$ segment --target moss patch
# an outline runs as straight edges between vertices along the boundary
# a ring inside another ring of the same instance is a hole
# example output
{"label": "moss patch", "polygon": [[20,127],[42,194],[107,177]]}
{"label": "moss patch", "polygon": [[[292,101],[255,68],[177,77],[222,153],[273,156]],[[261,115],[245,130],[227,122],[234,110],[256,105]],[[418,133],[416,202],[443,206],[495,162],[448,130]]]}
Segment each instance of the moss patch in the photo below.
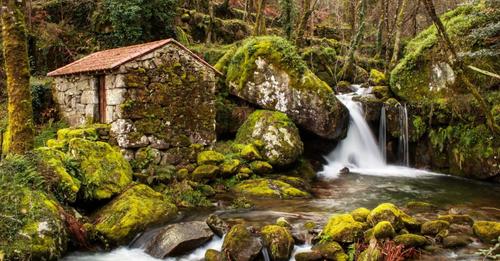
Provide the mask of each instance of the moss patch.
{"label": "moss patch", "polygon": [[330,217],[327,224],[322,231],[321,236],[325,241],[333,241],[345,243],[350,243],[355,242],[362,234],[364,225],[360,222],[355,221],[353,217],[349,214],[341,214]]}

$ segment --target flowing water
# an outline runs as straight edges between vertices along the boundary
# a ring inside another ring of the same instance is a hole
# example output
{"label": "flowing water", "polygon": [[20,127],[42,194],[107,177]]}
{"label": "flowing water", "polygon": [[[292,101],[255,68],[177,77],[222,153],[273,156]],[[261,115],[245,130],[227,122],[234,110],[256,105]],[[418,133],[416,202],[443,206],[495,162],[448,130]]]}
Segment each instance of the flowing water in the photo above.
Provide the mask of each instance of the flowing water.
{"label": "flowing water", "polygon": [[385,162],[387,162],[387,141],[386,137],[387,133],[387,126],[386,109],[385,104],[384,104],[381,109],[381,113],[379,127],[379,140],[378,142],[380,151],[382,155]]}
{"label": "flowing water", "polygon": [[[185,214],[185,220],[204,220],[210,213],[215,213],[230,224],[244,223],[258,227],[273,223],[278,217],[285,217],[294,227],[311,220],[322,227],[332,214],[348,212],[360,207],[373,208],[384,202],[390,202],[403,207],[408,201],[425,201],[440,207],[437,213],[446,214],[451,208],[454,213],[470,213],[473,218],[480,220],[500,220],[500,202],[497,197],[500,193],[500,185],[462,179],[404,167],[387,165],[383,155],[364,118],[361,105],[351,99],[356,95],[364,95],[368,90],[360,88],[354,94],[339,95],[339,99],[346,105],[351,115],[350,127],[347,136],[327,158],[328,163],[318,175],[320,179],[312,184],[313,199],[280,200],[276,199],[261,199],[254,201],[255,205],[251,210],[228,210],[223,207],[227,202],[211,209]],[[147,261],[158,260],[147,255],[141,248],[142,243],[134,243],[132,247],[121,247],[109,253],[72,253],[63,260],[70,261],[124,261],[128,260]],[[476,260],[480,258],[474,253],[480,248],[486,247],[477,241],[465,248],[458,250],[445,250],[437,256],[426,257],[426,260]],[[221,250],[223,239],[216,238],[193,252],[180,257],[165,259],[168,260],[191,261],[202,260],[207,249]],[[304,252],[310,249],[310,245],[306,244],[294,247],[294,253]],[[339,170],[347,166],[351,170],[349,175],[339,175]],[[228,200],[223,195],[220,200]],[[146,233],[154,233],[153,229]]]}
{"label": "flowing water", "polygon": [[400,133],[398,149],[399,154],[399,158],[403,166],[410,166],[409,157],[409,135],[408,114],[407,105],[405,104],[398,104],[399,114],[399,119]]}

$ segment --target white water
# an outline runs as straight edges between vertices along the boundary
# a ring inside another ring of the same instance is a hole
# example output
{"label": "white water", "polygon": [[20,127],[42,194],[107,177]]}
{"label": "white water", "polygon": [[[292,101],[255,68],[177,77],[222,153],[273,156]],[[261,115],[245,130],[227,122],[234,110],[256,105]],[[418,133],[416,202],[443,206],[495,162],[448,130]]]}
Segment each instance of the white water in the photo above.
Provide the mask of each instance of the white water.
{"label": "white water", "polygon": [[402,104],[398,104],[399,112],[399,119],[400,131],[399,146],[398,144],[399,150],[399,157],[401,162],[403,166],[409,166],[409,141],[408,118],[408,112],[406,104],[400,105]]}
{"label": "white water", "polygon": [[65,261],[156,261],[160,260],[175,261],[199,261],[204,260],[205,252],[209,249],[214,249],[218,251],[222,250],[223,239],[215,236],[210,242],[188,254],[182,256],[169,258],[165,259],[157,259],[148,255],[144,250],[139,248],[135,248],[121,247],[112,251],[108,253],[74,253],[68,256],[63,259]]}
{"label": "white water", "polygon": [[[357,90],[353,93],[337,95],[337,98],[348,108],[350,115],[350,122],[347,137],[338,144],[334,151],[329,154],[326,158],[328,163],[319,175],[329,179],[337,178],[340,172],[343,168],[347,168],[352,172],[368,175],[383,176],[396,176],[415,177],[427,174],[434,174],[432,172],[387,164],[383,155],[380,150],[371,130],[365,119],[362,104],[353,100],[353,97],[360,95],[366,95],[371,92],[371,88],[363,88],[354,84],[353,88]],[[408,150],[404,150],[406,156]]]}

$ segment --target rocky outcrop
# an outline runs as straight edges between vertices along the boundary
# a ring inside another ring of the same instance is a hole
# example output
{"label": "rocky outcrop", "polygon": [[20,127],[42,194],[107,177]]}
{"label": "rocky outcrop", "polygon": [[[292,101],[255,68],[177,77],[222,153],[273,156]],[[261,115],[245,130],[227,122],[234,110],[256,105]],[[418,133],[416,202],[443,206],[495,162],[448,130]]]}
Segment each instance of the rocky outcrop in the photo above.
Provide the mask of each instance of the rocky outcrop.
{"label": "rocky outcrop", "polygon": [[242,125],[237,134],[235,142],[245,144],[251,144],[258,140],[262,145],[262,154],[265,160],[274,166],[285,166],[295,162],[303,152],[303,144],[300,137],[299,131],[293,122],[284,113],[261,110],[258,110],[250,115],[246,122]]}
{"label": "rocky outcrop", "polygon": [[145,185],[140,184],[132,187],[127,190],[104,207],[95,214],[96,217],[94,222],[96,231],[102,234],[114,244],[122,244],[126,243],[134,237],[139,232],[154,224],[167,221],[173,218],[177,213],[177,207],[164,199],[163,195],[157,192]]}
{"label": "rocky outcrop", "polygon": [[230,88],[230,92],[239,97],[266,109],[280,111],[287,114],[296,124],[322,137],[330,139],[338,139],[345,136],[348,124],[348,111],[337,99],[329,86],[308,69],[305,63],[298,54],[293,45],[281,38],[273,36],[251,38],[246,40],[239,49],[228,52],[218,63],[215,67],[226,73],[226,82]]}
{"label": "rocky outcrop", "polygon": [[298,198],[306,198],[310,197],[310,193],[306,192],[299,188],[297,188],[290,184],[282,180],[276,180],[270,179],[261,178],[257,179],[253,179],[241,182],[232,188],[237,193],[243,194],[251,197],[270,198],[281,198],[285,199]]}
{"label": "rocky outcrop", "polygon": [[154,257],[162,259],[168,256],[173,256],[183,254],[199,247],[207,242],[212,238],[214,234],[210,228],[205,222],[199,221],[194,221],[192,222],[186,222],[168,225],[160,230],[160,231],[145,247],[147,253]]}
{"label": "rocky outcrop", "polygon": [[293,250],[294,246],[294,241],[291,232],[286,228],[281,226],[275,225],[269,225],[261,228],[261,233],[263,240],[264,246],[268,249],[271,259],[277,261],[284,261],[289,260]]}

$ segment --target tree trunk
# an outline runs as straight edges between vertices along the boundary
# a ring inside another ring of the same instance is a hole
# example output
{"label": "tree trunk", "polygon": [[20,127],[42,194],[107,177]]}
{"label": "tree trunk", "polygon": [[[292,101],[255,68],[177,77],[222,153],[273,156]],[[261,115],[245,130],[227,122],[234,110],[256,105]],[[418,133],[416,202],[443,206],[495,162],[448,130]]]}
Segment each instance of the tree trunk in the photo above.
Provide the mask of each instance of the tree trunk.
{"label": "tree trunk", "polygon": [[23,154],[33,148],[34,133],[32,101],[30,87],[30,79],[27,46],[27,37],[24,18],[25,2],[18,0],[2,0],[2,13],[1,17],[2,23],[3,50],[5,61],[5,65],[7,80],[8,110],[8,124],[7,131],[5,135],[2,148],[4,153]]}
{"label": "tree trunk", "polygon": [[392,70],[396,64],[399,58],[400,46],[401,37],[403,21],[404,21],[405,12],[408,2],[408,0],[403,0],[396,21],[395,36],[393,52],[389,67],[389,70]]}
{"label": "tree trunk", "polygon": [[302,14],[297,31],[295,38],[295,41],[296,45],[301,46],[303,43],[305,32],[306,31],[308,22],[315,8],[318,1],[316,0],[311,6],[311,0],[303,0],[302,10],[303,8]]}
{"label": "tree trunk", "polygon": [[448,57],[448,62],[451,64],[454,71],[457,75],[459,79],[463,82],[466,88],[473,96],[479,104],[482,111],[486,118],[487,125],[493,134],[500,134],[500,127],[495,123],[494,118],[491,112],[490,106],[480,93],[477,87],[473,85],[464,73],[465,67],[462,61],[458,57],[455,47],[451,41],[447,32],[440,18],[438,17],[432,0],[423,0],[425,6],[429,15],[437,29],[437,32],[442,41],[451,55],[446,57]]}
{"label": "tree trunk", "polygon": [[344,0],[344,7],[345,15],[344,20],[347,21],[350,26],[350,30],[349,33],[348,38],[352,39],[356,31],[356,1],[352,0]]}
{"label": "tree trunk", "polygon": [[365,25],[365,20],[367,4],[367,0],[361,0],[360,4],[360,8],[358,17],[359,25],[358,29],[356,33],[352,38],[347,56],[344,65],[338,75],[338,79],[343,79],[350,78],[354,75],[353,70],[354,72],[354,56],[357,49],[364,35]]}
{"label": "tree trunk", "polygon": [[266,30],[266,21],[264,13],[264,11],[266,4],[266,0],[259,0],[257,8],[257,12],[255,25],[254,32],[254,36],[257,36],[265,34]]}
{"label": "tree trunk", "polygon": [[251,6],[252,0],[246,0],[245,4],[245,8],[243,17],[243,21],[248,21],[249,18],[251,13]]}
{"label": "tree trunk", "polygon": [[207,32],[206,44],[210,45],[212,42],[213,34],[214,22],[215,18],[214,13],[214,5],[213,0],[208,0],[208,7],[209,15],[210,19],[208,27]]}
{"label": "tree trunk", "polygon": [[380,0],[380,7],[381,15],[379,20],[377,33],[376,46],[376,57],[380,57],[382,53],[383,45],[385,17],[385,9],[386,3],[385,5],[386,0]]}

